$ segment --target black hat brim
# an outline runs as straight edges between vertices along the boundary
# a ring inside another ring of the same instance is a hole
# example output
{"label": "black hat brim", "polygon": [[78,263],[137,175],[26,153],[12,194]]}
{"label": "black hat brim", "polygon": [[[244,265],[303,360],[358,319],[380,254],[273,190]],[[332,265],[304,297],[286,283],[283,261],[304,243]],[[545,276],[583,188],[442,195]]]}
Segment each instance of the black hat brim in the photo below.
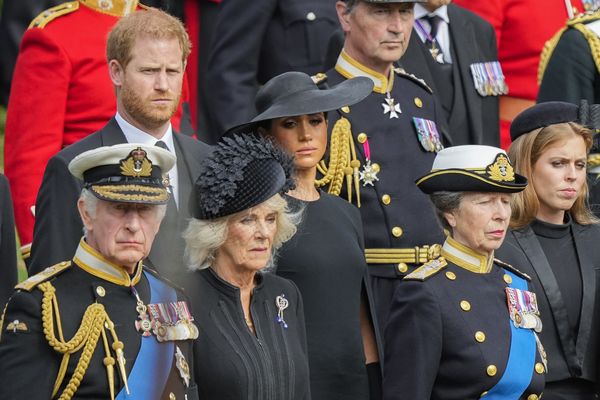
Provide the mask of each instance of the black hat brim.
{"label": "black hat brim", "polygon": [[460,169],[443,169],[445,170],[434,171],[418,179],[415,183],[424,193],[429,194],[442,191],[457,192],[488,192],[515,193],[524,190],[527,185],[527,179],[516,173],[514,182],[500,182],[489,179],[481,175],[471,171]]}
{"label": "black hat brim", "polygon": [[277,102],[255,117],[250,122],[238,125],[229,129],[225,132],[224,136],[229,136],[236,133],[244,133],[252,131],[262,122],[278,118],[313,114],[330,111],[355,104],[367,97],[372,92],[373,86],[373,81],[365,77],[357,77],[342,82],[337,85],[327,89],[320,89],[315,85],[314,89],[289,94],[278,99]]}

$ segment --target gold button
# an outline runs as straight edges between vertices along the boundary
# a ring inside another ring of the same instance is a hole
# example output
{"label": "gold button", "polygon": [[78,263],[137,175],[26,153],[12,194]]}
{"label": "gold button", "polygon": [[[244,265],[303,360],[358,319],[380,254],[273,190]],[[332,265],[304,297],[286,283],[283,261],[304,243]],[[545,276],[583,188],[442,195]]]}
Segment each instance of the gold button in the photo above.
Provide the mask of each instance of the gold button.
{"label": "gold button", "polygon": [[475,340],[480,343],[482,343],[486,340],[486,336],[485,336],[484,332],[481,331],[477,331],[475,334]]}
{"label": "gold button", "polygon": [[541,363],[536,363],[535,366],[535,371],[539,374],[543,374],[545,371],[544,365]]}
{"label": "gold button", "polygon": [[528,400],[538,400],[539,398],[539,396],[535,394],[532,394],[528,396],[527,399]]}
{"label": "gold button", "polygon": [[402,236],[403,232],[403,230],[399,227],[395,226],[397,227],[393,227],[392,231],[392,235],[395,237],[399,237]]}
{"label": "gold button", "polygon": [[486,370],[488,376],[492,377],[496,375],[497,371],[497,367],[494,365],[489,365]]}
{"label": "gold button", "polygon": [[488,391],[484,391],[480,396],[480,398],[481,398],[487,395]]}
{"label": "gold button", "polygon": [[365,133],[359,133],[357,137],[358,142],[362,144],[366,142],[368,137],[367,136]]}
{"label": "gold button", "polygon": [[422,108],[423,104],[422,100],[418,97],[415,97],[414,100],[415,105],[419,108]]}
{"label": "gold button", "polygon": [[390,204],[391,200],[391,198],[388,194],[384,194],[381,199],[382,203],[385,205],[386,205]]}
{"label": "gold button", "polygon": [[314,12],[309,12],[308,14],[307,12],[306,19],[310,21],[314,21],[316,18],[316,16]]}
{"label": "gold button", "polygon": [[105,289],[101,286],[97,286],[96,288],[96,292],[100,297],[104,297],[106,293]]}
{"label": "gold button", "polygon": [[176,397],[174,393],[172,392],[170,392],[169,395],[169,399],[172,400],[176,400]]}
{"label": "gold button", "polygon": [[347,114],[350,113],[350,108],[347,106],[343,106],[342,108],[341,106],[341,111]]}
{"label": "gold button", "polygon": [[377,163],[373,163],[371,166],[374,172],[376,172],[376,173],[380,171],[380,165]]}
{"label": "gold button", "polygon": [[511,284],[512,282],[512,277],[510,275],[506,274],[504,274],[503,278],[504,280],[507,284]]}
{"label": "gold button", "polygon": [[452,271],[447,271],[445,274],[448,279],[451,280],[455,280],[456,278],[456,277],[455,273],[451,272]]}
{"label": "gold button", "polygon": [[471,306],[469,302],[465,300],[463,300],[460,302],[460,306],[463,311],[469,311],[471,310]]}
{"label": "gold button", "polygon": [[399,263],[397,267],[398,271],[401,273],[406,273],[408,270],[408,265],[405,263]]}

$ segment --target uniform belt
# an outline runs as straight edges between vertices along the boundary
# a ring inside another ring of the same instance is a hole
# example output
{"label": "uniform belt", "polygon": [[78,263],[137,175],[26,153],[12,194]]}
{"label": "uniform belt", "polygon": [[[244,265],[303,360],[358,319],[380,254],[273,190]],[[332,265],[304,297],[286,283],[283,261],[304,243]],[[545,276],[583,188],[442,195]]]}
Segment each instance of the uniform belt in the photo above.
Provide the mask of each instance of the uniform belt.
{"label": "uniform belt", "polygon": [[437,258],[441,255],[441,245],[437,244],[432,245],[426,245],[421,247],[417,246],[413,248],[375,248],[365,249],[365,256],[367,264],[394,264],[398,263],[415,264],[422,264]]}
{"label": "uniform belt", "polygon": [[500,105],[499,109],[500,115],[500,120],[507,121],[511,121],[519,114],[526,109],[536,104],[534,100],[533,100],[516,97],[508,96],[500,96]]}

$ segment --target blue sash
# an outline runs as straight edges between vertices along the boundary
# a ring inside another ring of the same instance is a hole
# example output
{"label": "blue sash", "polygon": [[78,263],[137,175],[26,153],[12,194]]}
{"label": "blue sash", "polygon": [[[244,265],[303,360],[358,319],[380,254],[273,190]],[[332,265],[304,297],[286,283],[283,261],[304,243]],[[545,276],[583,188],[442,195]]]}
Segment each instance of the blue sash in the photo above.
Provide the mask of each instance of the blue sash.
{"label": "blue sash", "polygon": [[[141,344],[140,349],[128,378],[128,383],[130,394],[126,394],[125,388],[122,389],[115,400],[146,400],[160,397],[163,391],[170,373],[174,355],[174,342],[165,342],[159,343],[154,335],[145,337],[141,337]],[[150,304],[176,302],[177,298],[175,290],[148,273],[143,272],[149,282],[151,293]]]}
{"label": "blue sash", "polygon": [[[514,323],[509,319],[511,331],[511,340],[508,360],[504,374],[495,386],[489,390],[483,398],[487,400],[499,400],[518,399],[525,391],[531,382],[536,355],[536,341],[533,330],[520,328],[515,327]],[[527,282],[506,269],[505,272],[512,278],[512,282],[508,287],[524,290],[528,289]]]}

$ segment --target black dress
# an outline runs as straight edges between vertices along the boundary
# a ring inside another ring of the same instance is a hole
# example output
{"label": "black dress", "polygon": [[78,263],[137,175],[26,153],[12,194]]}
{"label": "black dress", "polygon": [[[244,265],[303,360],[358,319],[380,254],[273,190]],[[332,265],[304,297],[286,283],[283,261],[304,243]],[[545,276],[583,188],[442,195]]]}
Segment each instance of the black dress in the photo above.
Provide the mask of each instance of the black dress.
{"label": "black dress", "polygon": [[344,399],[360,400],[369,398],[368,385],[360,325],[359,311],[361,298],[361,290],[366,272],[366,264],[363,251],[362,227],[358,210],[343,199],[321,192],[319,200],[307,202],[286,196],[289,205],[293,208],[304,207],[304,217],[295,236],[281,248],[276,263],[276,273],[295,282],[303,296],[306,325],[310,373],[311,392],[313,399],[325,400]]}
{"label": "black dress", "polygon": [[[199,397],[204,400],[310,400],[309,376],[302,300],[299,291],[293,283],[269,273],[258,273],[256,286],[253,291],[250,307],[257,335],[251,332],[246,324],[242,308],[239,289],[219,278],[213,270],[209,268],[190,274],[186,286],[191,302],[195,320],[200,332],[194,348],[196,379],[198,383]],[[275,299],[283,295],[288,301],[288,306],[282,313],[287,327],[277,321],[278,311]]]}

